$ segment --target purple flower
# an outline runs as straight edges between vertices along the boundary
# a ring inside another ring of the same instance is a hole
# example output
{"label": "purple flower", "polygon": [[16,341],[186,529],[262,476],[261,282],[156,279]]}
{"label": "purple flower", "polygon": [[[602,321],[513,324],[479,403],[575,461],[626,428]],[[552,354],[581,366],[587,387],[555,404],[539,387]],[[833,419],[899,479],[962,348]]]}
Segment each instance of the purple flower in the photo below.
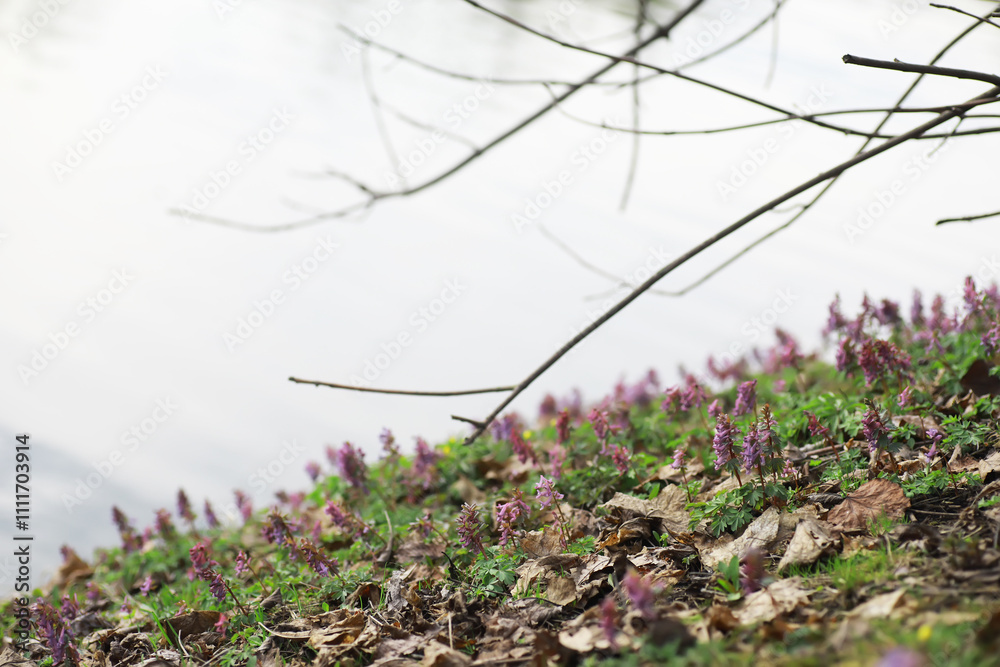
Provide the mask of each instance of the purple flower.
{"label": "purple flower", "polygon": [[570,417],[568,411],[564,409],[558,414],[556,422],[557,432],[557,443],[561,445],[567,442],[570,436]]}
{"label": "purple flower", "polygon": [[113,520],[119,532],[122,539],[124,552],[129,553],[142,547],[142,542],[141,538],[137,537],[133,528],[125,515],[117,506],[112,506],[112,513]]}
{"label": "purple flower", "polygon": [[613,649],[616,648],[616,644],[618,613],[617,607],[614,596],[607,596],[600,605],[600,616],[599,625],[605,637]]}
{"label": "purple flower", "polygon": [[922,655],[910,649],[903,647],[895,647],[883,656],[881,660],[877,663],[876,667],[922,667],[926,664]]}
{"label": "purple flower", "polygon": [[709,417],[716,419],[722,414],[722,409],[719,403],[718,399],[716,399],[708,406],[707,411]]}
{"label": "purple flower", "polygon": [[92,604],[97,602],[100,598],[102,594],[99,586],[91,581],[86,584],[87,591],[86,596],[88,601]]}
{"label": "purple flower", "polygon": [[684,466],[684,461],[685,453],[684,449],[678,447],[674,452],[673,456],[673,460],[670,466],[673,469],[682,469]]}
{"label": "purple flower", "polygon": [[537,464],[537,458],[531,446],[523,437],[520,431],[514,429],[511,433],[510,440],[513,452],[517,457],[521,464],[525,464],[530,460],[533,464]]}
{"label": "purple flower", "polygon": [[220,573],[211,569],[201,571],[200,575],[202,579],[209,582],[210,592],[216,599],[220,603],[224,602],[226,595],[226,588],[224,582]]}
{"label": "purple flower", "polygon": [[530,511],[527,505],[523,500],[522,493],[519,489],[514,489],[510,502],[497,504],[497,522],[501,532],[499,544],[504,547],[515,535],[516,531],[515,524],[523,517],[528,515]]}
{"label": "purple flower", "polygon": [[765,554],[759,548],[751,547],[744,554],[740,560],[740,582],[745,594],[749,594],[761,589],[763,580],[766,573],[764,565]]}
{"label": "purple flower", "polygon": [[924,325],[925,321],[923,311],[922,296],[920,290],[914,290],[911,306],[910,315],[911,325],[914,327],[920,327]]}
{"label": "purple flower", "polygon": [[309,566],[318,574],[322,576],[332,576],[336,571],[339,564],[337,560],[328,558],[323,554],[311,543],[303,538],[299,540],[298,550],[303,556]]}
{"label": "purple flower", "polygon": [[981,338],[982,344],[988,356],[993,357],[1000,348],[1000,322],[994,322],[989,329]]}
{"label": "purple flower", "polygon": [[561,471],[567,457],[567,450],[563,445],[558,444],[549,450],[549,454],[550,472],[553,478],[558,479],[561,477]]}
{"label": "purple flower", "polygon": [[460,511],[456,521],[456,528],[461,542],[468,550],[474,554],[482,554],[485,550],[481,539],[482,525],[479,516],[478,510],[474,504],[465,503]]}
{"label": "purple flower", "polygon": [[878,412],[869,406],[862,420],[863,431],[866,439],[869,444],[869,451],[873,453],[882,446],[888,439],[889,431]]}
{"label": "purple flower", "polygon": [[808,429],[812,437],[822,437],[824,440],[830,437],[830,429],[820,423],[816,415],[805,410],[804,413],[808,419]]}
{"label": "purple flower", "polygon": [[967,276],[964,282],[964,290],[963,297],[966,305],[967,313],[966,317],[967,319],[972,317],[982,310],[983,301],[982,297],[976,288],[972,276]]}
{"label": "purple flower", "polygon": [[846,325],[846,321],[840,310],[840,299],[839,294],[836,294],[834,299],[829,306],[829,315],[827,323],[822,332],[824,339],[830,334],[840,329]]}
{"label": "purple flower", "polygon": [[[661,404],[661,410],[668,413],[676,413],[681,410],[683,398],[683,391],[677,386],[668,388],[664,393],[665,397]],[[593,420],[594,411],[591,414],[591,422]],[[597,429],[595,425],[595,433]]]}
{"label": "purple flower", "polygon": [[140,587],[140,592],[144,597],[148,595],[152,587],[153,582],[151,576],[147,576]]}
{"label": "purple flower", "polygon": [[857,362],[853,341],[845,337],[840,341],[836,355],[836,367],[838,371],[846,372],[852,368]]}
{"label": "purple flower", "polygon": [[244,522],[248,521],[252,515],[252,504],[249,497],[241,490],[236,490],[234,493],[237,507],[241,513]]}
{"label": "purple flower", "polygon": [[614,431],[608,421],[608,416],[606,411],[601,411],[594,409],[589,413],[588,418],[596,436],[601,445],[600,455],[607,455],[609,452],[609,438],[614,435]]}
{"label": "purple flower", "polygon": [[206,521],[209,527],[213,529],[219,527],[220,523],[210,502],[206,499],[204,506],[204,509]]}
{"label": "purple flower", "polygon": [[249,571],[249,557],[245,551],[240,550],[236,557],[234,565],[234,570],[237,575],[243,574]]}
{"label": "purple flower", "polygon": [[393,434],[388,428],[383,428],[379,436],[379,439],[383,447],[383,451],[385,452],[386,458],[394,459],[399,457],[400,453]]}
{"label": "purple flower", "polygon": [[44,599],[38,598],[32,609],[38,629],[45,638],[53,657],[53,664],[60,665],[67,660],[74,666],[79,664],[80,660],[79,653],[74,643],[75,638],[71,630],[56,610]]}
{"label": "purple flower", "polygon": [[697,380],[694,375],[688,374],[685,379],[686,385],[680,399],[680,406],[682,410],[688,410],[699,407],[708,400],[707,394],[705,390]]}
{"label": "purple flower", "polygon": [[654,604],[656,591],[647,579],[640,576],[635,570],[629,569],[622,581],[627,596],[634,609],[647,621],[654,620],[657,616]]}
{"label": "purple flower", "polygon": [[760,435],[757,430],[756,424],[749,426],[746,435],[743,441],[741,454],[743,466],[747,473],[751,473],[763,465],[763,457],[761,448]]}
{"label": "purple flower", "polygon": [[737,392],[737,397],[734,409],[734,415],[741,415],[753,413],[756,407],[756,390],[757,380],[750,380],[739,385]]}
{"label": "purple flower", "polygon": [[197,572],[210,567],[215,562],[208,559],[207,550],[208,545],[204,542],[198,542],[189,549],[190,558],[194,567]]}
{"label": "purple flower", "polygon": [[430,489],[437,477],[437,461],[440,459],[441,455],[433,450],[424,439],[418,437],[416,440],[416,454],[413,465],[413,471],[416,478],[423,480],[423,489]]}
{"label": "purple flower", "polygon": [[177,498],[178,512],[178,516],[182,518],[190,524],[194,523],[196,517],[192,509],[191,504],[186,494],[183,489],[179,489]]}
{"label": "purple flower", "polygon": [[321,471],[320,467],[318,463],[314,461],[308,461],[305,465],[305,470],[312,481],[315,482],[319,477]]}
{"label": "purple flower", "polygon": [[713,440],[713,448],[717,457],[715,464],[716,471],[720,469],[734,457],[734,438],[740,435],[740,431],[732,423],[730,417],[725,414],[721,414],[716,421],[716,433]]}
{"label": "purple flower", "polygon": [[912,398],[912,387],[908,385],[900,393],[897,400],[899,407],[906,407],[911,404]]}
{"label": "purple flower", "polygon": [[883,299],[879,307],[875,308],[873,314],[875,318],[880,324],[888,326],[894,326],[900,324],[902,320],[899,314],[899,305],[891,300]]}
{"label": "purple flower", "polygon": [[157,531],[164,540],[171,540],[175,531],[169,512],[165,509],[158,509],[156,512],[156,518],[155,522]]}
{"label": "purple flower", "polygon": [[340,448],[333,453],[332,460],[340,476],[352,487],[360,489],[366,493],[370,492],[367,487],[367,468],[363,460],[364,454],[360,449],[356,448],[349,442],[344,442]]}
{"label": "purple flower", "polygon": [[541,508],[547,508],[550,504],[557,503],[565,497],[560,493],[553,488],[553,482],[541,475],[539,481],[535,486],[536,494],[537,499]]}
{"label": "purple flower", "polygon": [[925,455],[928,462],[931,462],[938,453],[938,447],[943,440],[944,434],[936,429],[929,429],[926,431],[926,435],[931,441],[931,446]]}
{"label": "purple flower", "polygon": [[628,449],[619,444],[615,444],[611,452],[612,462],[620,474],[626,474],[630,467],[631,459],[630,461],[631,455]]}

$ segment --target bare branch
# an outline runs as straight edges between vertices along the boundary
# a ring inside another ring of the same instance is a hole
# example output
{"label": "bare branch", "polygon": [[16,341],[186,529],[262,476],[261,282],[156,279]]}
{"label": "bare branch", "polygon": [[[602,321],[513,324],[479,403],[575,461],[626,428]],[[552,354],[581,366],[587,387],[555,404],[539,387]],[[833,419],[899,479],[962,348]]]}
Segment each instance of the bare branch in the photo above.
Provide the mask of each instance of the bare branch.
{"label": "bare branch", "polygon": [[517,389],[513,386],[504,386],[492,388],[454,391],[443,391],[439,392],[380,389],[311,380],[290,377],[289,380],[294,383],[328,387],[353,391],[385,394],[432,397],[449,397],[490,393],[497,393]]}
{"label": "bare branch", "polygon": [[[981,17],[961,9],[953,6],[933,3],[930,3],[929,7],[950,10],[971,18],[984,24],[991,25],[1000,29],[1000,24],[995,23],[987,17]],[[996,16],[999,15],[995,12],[989,15],[992,16]]]}
{"label": "bare branch", "polygon": [[843,56],[844,63],[868,67],[916,73],[936,75],[962,79],[975,80],[1000,85],[1000,76],[976,71],[907,63],[896,60],[892,61],[886,61],[860,57],[847,54]]}
{"label": "bare branch", "polygon": [[982,214],[951,218],[942,219],[936,222],[935,225],[940,225],[955,222],[969,222],[977,220],[1000,216],[1000,211],[990,213]]}
{"label": "bare branch", "polygon": [[[539,377],[580,342],[613,317],[664,277],[705,250],[765,213],[815,186],[839,175],[850,168],[924,133],[960,115],[961,110],[949,110],[913,129],[852,158],[822,173],[763,205],[696,246],[665,266],[626,296],[614,306],[579,333],[528,375],[507,398],[499,404],[466,441],[466,445],[476,440],[490,423],[519,395]],[[1000,95],[1000,85],[985,93],[982,97],[995,97]]]}

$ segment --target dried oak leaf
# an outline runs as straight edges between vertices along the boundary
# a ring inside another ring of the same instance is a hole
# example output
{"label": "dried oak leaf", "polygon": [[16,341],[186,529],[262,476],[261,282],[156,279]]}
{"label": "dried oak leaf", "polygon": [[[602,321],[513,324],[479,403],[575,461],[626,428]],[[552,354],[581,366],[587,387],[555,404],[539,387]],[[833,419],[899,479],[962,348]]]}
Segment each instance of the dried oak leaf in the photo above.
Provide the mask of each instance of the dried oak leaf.
{"label": "dried oak leaf", "polygon": [[564,550],[562,546],[561,536],[559,531],[551,528],[547,528],[542,531],[532,531],[525,534],[520,541],[520,545],[526,554],[535,558],[540,558],[555,555],[562,554]]}
{"label": "dried oak leaf", "polygon": [[26,659],[8,646],[5,646],[0,653],[0,667],[35,667],[36,663]]}
{"label": "dried oak leaf", "polygon": [[814,508],[802,514],[789,514],[781,511],[774,507],[769,507],[747,527],[742,535],[731,542],[720,544],[716,541],[707,546],[700,554],[701,561],[706,568],[713,569],[720,563],[727,563],[735,556],[742,556],[749,548],[756,548],[770,553],[780,542],[793,534],[795,527],[803,516],[816,516]]}
{"label": "dried oak leaf", "polygon": [[736,618],[744,625],[750,625],[763,622],[768,622],[774,619],[791,613],[808,601],[811,591],[803,588],[800,584],[800,578],[795,577],[776,581],[765,588],[750,594],[744,601],[740,609],[735,612]]}
{"label": "dried oak leaf", "polygon": [[803,518],[796,527],[794,535],[778,565],[778,573],[793,565],[811,565],[822,557],[836,552],[839,538],[829,523],[810,518]]}
{"label": "dried oak leaf", "polygon": [[836,527],[848,531],[866,530],[870,521],[874,520],[883,515],[890,519],[902,518],[906,509],[910,507],[910,502],[899,485],[884,479],[875,479],[864,484],[855,491],[847,496],[843,502],[832,509],[828,515],[828,521]]}
{"label": "dried oak leaf", "polygon": [[183,642],[191,636],[203,633],[214,628],[221,615],[219,611],[204,610],[206,611],[194,611],[177,615],[163,621],[169,640],[176,645],[179,641]]}
{"label": "dried oak leaf", "polygon": [[431,642],[424,650],[424,657],[420,664],[423,667],[465,667],[473,661],[469,655],[453,649],[439,642]]}
{"label": "dried oak leaf", "polygon": [[662,489],[653,500],[631,496],[618,492],[607,502],[599,507],[611,510],[616,509],[632,514],[637,517],[654,518],[659,519],[665,528],[672,532],[683,532],[687,530],[690,518],[689,512],[686,508],[688,501],[686,493],[680,486],[671,484]]}
{"label": "dried oak leaf", "polygon": [[[1000,474],[1000,450],[995,450],[978,463],[978,472],[984,484],[989,482]],[[989,474],[994,474],[993,478],[987,479]]]}
{"label": "dried oak leaf", "polygon": [[901,588],[895,591],[876,596],[856,607],[847,613],[848,617],[867,619],[887,618],[895,612],[899,615],[898,610],[904,607],[903,600],[905,593],[905,589]]}
{"label": "dried oak leaf", "polygon": [[65,588],[77,581],[90,578],[93,574],[92,568],[84,561],[83,561],[73,549],[67,546],[63,546],[63,555],[64,559],[57,572],[52,582],[52,586],[60,588]]}

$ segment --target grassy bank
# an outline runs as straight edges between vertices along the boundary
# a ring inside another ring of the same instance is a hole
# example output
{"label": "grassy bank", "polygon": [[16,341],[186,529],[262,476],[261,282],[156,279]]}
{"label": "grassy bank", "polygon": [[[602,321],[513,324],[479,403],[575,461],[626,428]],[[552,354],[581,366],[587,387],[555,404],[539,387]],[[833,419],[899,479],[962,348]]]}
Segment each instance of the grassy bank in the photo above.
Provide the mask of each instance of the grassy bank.
{"label": "grassy bank", "polygon": [[[837,361],[831,366],[779,331],[776,346],[724,367],[710,360],[704,376],[689,374],[677,385],[663,388],[655,374],[618,386],[601,402],[584,406],[577,396],[545,399],[537,416],[509,414],[490,428],[490,436],[467,446],[457,439],[434,446],[419,440],[412,455],[403,455],[389,430],[381,433],[382,457],[371,463],[350,443],[328,449],[328,462],[307,464],[316,485],[305,491],[278,491],[272,507],[255,508],[237,491],[240,516],[221,525],[209,504],[194,505],[180,491],[174,511],[161,510],[145,530],[116,508],[121,544],[83,559],[66,546],[63,567],[52,586],[4,607],[6,642],[36,664],[400,665],[645,664],[1000,665],[1000,451],[997,447],[1000,383],[994,366],[1000,346],[1000,297],[995,288],[979,291],[969,280],[960,308],[950,313],[939,296],[925,308],[917,294],[906,315],[896,303],[864,301],[860,313],[845,315],[836,301],[824,330]],[[30,604],[35,623],[28,641],[18,641],[15,611]]]}

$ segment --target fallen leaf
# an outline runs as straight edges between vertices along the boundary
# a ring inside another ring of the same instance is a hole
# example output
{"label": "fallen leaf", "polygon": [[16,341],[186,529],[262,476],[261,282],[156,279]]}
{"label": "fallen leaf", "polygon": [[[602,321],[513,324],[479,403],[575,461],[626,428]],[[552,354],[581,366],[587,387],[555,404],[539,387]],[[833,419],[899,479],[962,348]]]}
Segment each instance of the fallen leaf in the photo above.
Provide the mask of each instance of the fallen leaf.
{"label": "fallen leaf", "polygon": [[807,601],[811,592],[801,587],[799,577],[778,580],[759,591],[753,593],[746,597],[741,607],[735,611],[735,615],[742,625],[749,625],[769,621],[792,612]]}
{"label": "fallen leaf", "polygon": [[561,535],[559,531],[554,529],[546,529],[542,531],[532,531],[525,534],[520,540],[520,544],[525,553],[532,557],[537,558],[553,555],[561,554],[564,550],[562,546]]}
{"label": "fallen leaf", "polygon": [[546,589],[544,597],[551,602],[558,605],[567,605],[577,600],[578,596],[576,586],[574,582],[566,577],[555,576],[548,579],[548,585]]}
{"label": "fallen leaf", "polygon": [[823,556],[836,552],[837,539],[832,535],[832,528],[829,523],[810,518],[804,518],[796,527],[794,535],[778,565],[778,573],[793,565],[811,565]]}
{"label": "fallen leaf", "polygon": [[177,615],[164,621],[169,639],[175,644],[193,635],[200,634],[213,629],[221,616],[220,612],[208,610],[195,611]]}
{"label": "fallen leaf", "polygon": [[985,458],[978,463],[978,470],[980,477],[984,484],[993,480],[987,480],[987,476],[992,473],[1000,473],[1000,450],[996,450],[991,453]]}
{"label": "fallen leaf", "polygon": [[852,617],[864,619],[875,619],[888,617],[901,603],[905,594],[905,589],[901,588],[895,591],[879,595],[856,607],[847,613],[847,617]]}
{"label": "fallen leaf", "polygon": [[424,657],[420,664],[424,667],[465,667],[473,661],[469,655],[453,649],[439,642],[431,642],[424,650]]}
{"label": "fallen leaf", "polygon": [[899,485],[883,479],[875,479],[864,484],[846,497],[842,503],[831,509],[828,515],[828,521],[835,526],[847,531],[866,530],[870,522],[883,515],[890,519],[902,518],[906,509],[910,507],[910,502]]}
{"label": "fallen leaf", "polygon": [[73,549],[67,546],[63,546],[62,551],[64,559],[57,572],[53,580],[52,585],[59,588],[65,588],[77,581],[90,578],[93,574],[92,568],[84,561],[83,561]]}
{"label": "fallen leaf", "polygon": [[612,499],[600,506],[605,509],[620,509],[640,517],[659,519],[663,523],[665,528],[674,532],[682,532],[687,530],[690,518],[690,514],[686,508],[688,501],[686,492],[678,485],[670,484],[663,488],[656,497],[650,500],[616,492]]}
{"label": "fallen leaf", "polygon": [[774,507],[769,507],[747,527],[742,535],[731,542],[719,545],[718,541],[713,542],[714,546],[700,553],[702,564],[709,569],[714,569],[719,563],[728,562],[735,556],[741,556],[752,547],[769,553],[783,540],[794,533],[795,527],[803,516],[815,516],[815,507],[802,514],[789,514],[781,511]]}
{"label": "fallen leaf", "polygon": [[0,667],[34,667],[37,664],[25,658],[8,646],[4,646],[0,654]]}

